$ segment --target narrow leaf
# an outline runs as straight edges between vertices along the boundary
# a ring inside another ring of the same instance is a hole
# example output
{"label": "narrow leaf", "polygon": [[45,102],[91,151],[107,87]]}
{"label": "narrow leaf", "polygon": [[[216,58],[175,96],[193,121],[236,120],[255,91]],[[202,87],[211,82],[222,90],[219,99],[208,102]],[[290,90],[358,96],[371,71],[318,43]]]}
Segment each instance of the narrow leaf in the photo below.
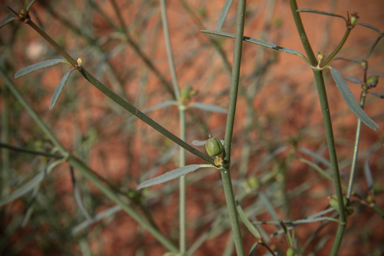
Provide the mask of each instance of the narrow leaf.
{"label": "narrow leaf", "polygon": [[257,246],[259,243],[260,242],[256,242],[256,243],[252,245],[254,246],[252,246],[250,251],[249,256],[254,256],[255,254],[254,255]]}
{"label": "narrow leaf", "polygon": [[361,64],[361,61],[355,60],[350,59],[342,57],[337,57],[332,60],[342,60],[350,62],[355,62],[353,63]]}
{"label": "narrow leaf", "polygon": [[360,84],[360,85],[364,83],[359,79],[355,77],[351,77],[347,76],[349,77],[345,77],[345,80],[349,81],[353,83]]}
{"label": "narrow leaf", "polygon": [[50,111],[53,108],[57,101],[68,79],[71,73],[74,69],[72,69],[65,74],[56,88],[51,98],[51,101],[49,107]]}
{"label": "narrow leaf", "polygon": [[162,175],[146,181],[138,185],[137,190],[154,185],[163,183],[172,180],[189,173],[194,171],[200,168],[201,166],[202,165],[198,165],[194,164],[195,165],[190,165],[178,168]]}
{"label": "narrow leaf", "polygon": [[15,190],[14,192],[7,196],[4,196],[0,201],[0,207],[6,204],[23,196],[31,191],[37,186],[39,186],[45,175],[44,170],[41,170],[35,177],[21,187]]}
{"label": "narrow leaf", "polygon": [[[302,54],[299,52],[295,50],[281,47],[275,44],[270,43],[260,40],[244,36],[243,39],[244,41],[262,46],[275,50],[299,56],[309,64],[310,64],[306,57]],[[201,30],[202,33],[204,33],[231,38],[235,38],[235,35],[230,33],[216,31],[210,30]]]}
{"label": "narrow leaf", "polygon": [[[332,182],[334,181],[332,177],[325,171],[316,164],[307,160],[302,158],[299,158],[297,159],[309,165],[315,169],[317,171],[325,178],[331,181]],[[346,186],[342,185],[343,189],[347,190]]]}
{"label": "narrow leaf", "polygon": [[231,6],[233,2],[233,0],[226,0],[224,3],[223,7],[218,19],[215,29],[216,31],[220,31],[223,24],[229,12]]}
{"label": "narrow leaf", "polygon": [[364,166],[364,172],[368,188],[370,191],[373,187],[373,183],[374,184],[371,170],[369,164],[369,162],[370,156],[368,156],[365,161]]}
{"label": "narrow leaf", "polygon": [[365,60],[368,60],[371,54],[379,42],[382,38],[382,36],[379,36],[372,45],[369,50],[365,58]]}
{"label": "narrow leaf", "polygon": [[323,11],[307,8],[303,8],[301,9],[297,9],[297,12],[307,12],[319,14],[324,15],[336,17],[341,18],[345,20],[347,23],[347,19],[344,16],[336,14]]}
{"label": "narrow leaf", "polygon": [[25,75],[35,71],[41,69],[55,65],[59,63],[68,63],[63,59],[50,59],[52,60],[48,60],[37,63],[23,68],[15,73],[15,78],[18,78]]}
{"label": "narrow leaf", "polygon": [[213,112],[217,112],[227,114],[227,110],[223,108],[216,105],[200,103],[196,102],[195,102],[191,104],[191,107],[204,110]]}
{"label": "narrow leaf", "polygon": [[352,93],[341,75],[335,68],[328,66],[330,69],[333,77],[339,90],[341,93],[345,101],[353,113],[363,122],[369,127],[375,130],[379,129],[378,128],[378,125],[369,117],[368,116],[357,102],[354,97]]}
{"label": "narrow leaf", "polygon": [[259,232],[255,226],[249,221],[241,207],[238,202],[236,202],[237,206],[237,209],[239,216],[244,224],[245,224],[248,229],[256,238],[261,239],[261,236]]}
{"label": "narrow leaf", "polygon": [[377,32],[378,34],[379,32],[380,37],[383,37],[383,35],[379,29],[372,25],[365,23],[357,22],[356,25],[360,25],[371,29]]}
{"label": "narrow leaf", "polygon": [[17,19],[18,18],[11,16],[13,17],[10,17],[6,19],[1,22],[0,23],[0,29],[4,26],[12,21]]}
{"label": "narrow leaf", "polygon": [[384,96],[381,94],[380,94],[373,92],[367,92],[370,93],[372,95],[373,95],[382,99],[384,99]]}
{"label": "narrow leaf", "polygon": [[290,234],[284,222],[280,219],[279,218],[279,223],[280,225],[283,229],[289,245],[291,247],[293,246],[293,242]]}
{"label": "narrow leaf", "polygon": [[329,161],[319,154],[307,148],[303,147],[299,147],[299,151],[313,157],[313,158],[327,166],[327,167],[331,168],[332,166],[333,165]]}

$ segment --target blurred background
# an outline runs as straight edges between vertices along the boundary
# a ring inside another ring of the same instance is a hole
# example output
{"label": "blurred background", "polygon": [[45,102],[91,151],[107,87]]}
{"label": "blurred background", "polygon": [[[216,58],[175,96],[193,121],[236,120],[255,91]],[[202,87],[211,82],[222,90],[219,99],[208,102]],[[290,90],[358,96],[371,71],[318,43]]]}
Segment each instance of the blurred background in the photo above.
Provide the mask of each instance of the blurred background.
{"label": "blurred background", "polygon": [[[244,42],[239,95],[232,150],[232,174],[234,190],[246,214],[251,221],[300,220],[324,210],[328,207],[328,197],[334,194],[334,184],[298,158],[303,158],[329,171],[328,155],[319,101],[311,70],[301,58]],[[0,30],[0,65],[66,148],[88,163],[90,167],[121,191],[136,210],[153,221],[163,234],[176,244],[178,237],[178,181],[173,181],[136,192],[136,186],[147,179],[177,168],[179,147],[111,101],[74,71],[71,75],[61,96],[52,111],[48,108],[51,97],[62,76],[70,69],[68,65],[58,65],[37,71],[18,79],[13,79],[14,73],[21,68],[41,61],[60,57],[55,50],[27,25],[14,20]],[[4,203],[8,196],[52,163],[54,159],[1,149],[0,255],[162,255],[166,252],[159,242],[74,169],[74,176],[84,209],[80,209],[77,203],[69,164],[61,164],[34,190],[11,202]],[[125,1],[115,0],[118,10],[108,0],[58,1],[38,1],[31,7],[30,18],[66,50],[73,58],[83,58],[83,66],[109,88],[141,110],[147,110],[149,116],[176,135],[180,133],[177,107],[160,105],[173,99],[170,74],[165,47],[159,0]],[[204,29],[214,30],[224,2],[215,0],[167,0],[167,12],[179,87],[191,87],[198,92],[189,102],[211,104],[227,109],[234,40],[200,33]],[[376,205],[384,209],[383,178],[384,100],[368,94],[365,111],[380,127],[377,132],[362,125],[360,150],[354,189],[358,195],[351,198],[354,214],[350,216],[339,255],[383,255],[384,222],[382,217],[365,203],[364,199],[374,191]],[[187,248],[193,248],[190,255],[235,255],[225,210],[226,206],[219,173],[214,169],[203,169],[187,175]],[[244,35],[304,52],[287,1],[277,0],[247,1]],[[1,96],[1,143],[52,153],[53,145],[0,80]],[[327,70],[325,78],[343,183],[347,185],[355,136],[357,119],[347,106]],[[379,35],[375,30],[356,25],[338,56],[358,61],[335,60],[328,64],[339,70],[343,77],[353,76],[363,80],[363,71],[360,64]],[[335,0],[331,1],[297,0],[299,8],[311,8],[343,15],[357,11],[361,22],[371,24],[383,32],[384,2],[380,0],[362,1]],[[301,16],[313,49],[329,55],[342,39],[346,28],[343,19],[303,12]],[[315,222],[298,225],[293,228],[297,245],[305,255],[329,255],[337,225],[333,223]],[[192,108],[186,111],[187,142],[208,139],[208,134],[223,139],[226,114]],[[384,45],[381,39],[368,60],[368,75],[384,76]],[[283,256],[288,246],[284,234],[276,234],[278,227],[266,224],[261,226],[270,237],[269,245]],[[0,11],[1,21],[11,15],[8,6],[17,11],[27,5],[26,1],[3,1]],[[234,2],[220,31],[234,33],[237,1]],[[242,225],[246,253],[258,240]],[[356,99],[360,98],[361,86],[347,82]],[[187,164],[203,163],[199,158],[187,152]],[[124,21],[128,36],[122,34],[118,14]],[[384,87],[380,82],[373,92],[384,94]],[[84,210],[95,220],[91,225],[84,217]],[[264,255],[268,251],[258,246],[255,255]],[[372,173],[373,189],[365,174]]]}

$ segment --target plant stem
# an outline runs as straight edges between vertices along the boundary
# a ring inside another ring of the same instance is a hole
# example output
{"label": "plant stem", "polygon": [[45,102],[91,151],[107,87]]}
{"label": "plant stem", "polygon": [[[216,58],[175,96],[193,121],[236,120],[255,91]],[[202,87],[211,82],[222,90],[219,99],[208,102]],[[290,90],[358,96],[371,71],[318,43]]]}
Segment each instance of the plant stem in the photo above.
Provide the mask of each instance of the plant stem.
{"label": "plant stem", "polygon": [[161,244],[170,251],[177,253],[178,249],[161,234],[157,229],[152,226],[147,222],[132,208],[123,201],[112,189],[107,186],[96,176],[94,171],[90,169],[87,165],[77,158],[69,154],[69,153],[57,139],[52,132],[42,120],[39,116],[32,108],[24,98],[19,91],[12,82],[5,74],[0,68],[0,75],[3,79],[6,85],[10,90],[15,97],[20,103],[27,111],[32,118],[43,131],[51,142],[57,147],[61,154],[68,156],[67,162],[72,166],[78,170],[82,175],[90,181],[97,187],[109,198],[117,204],[143,227],[147,229]]}
{"label": "plant stem", "polygon": [[230,172],[228,169],[223,168],[221,171],[221,174],[223,185],[226,201],[232,229],[232,233],[236,250],[238,256],[242,256],[245,255],[245,252],[242,240],[241,232],[237,214],[236,203],[235,204],[234,192],[233,192],[231,179]]}
{"label": "plant stem", "polygon": [[[156,122],[147,116],[132,105],[124,100],[104,85],[94,77],[82,67],[83,68],[78,69],[79,73],[87,80],[108,97],[137,117],[168,138],[180,146],[184,148],[188,151],[209,163],[215,166],[214,159],[206,155],[193,147],[173,134]],[[77,65],[77,62],[67,53],[53,40],[42,30],[37,26],[30,20],[28,24],[47,40],[66,60],[72,64]]]}
{"label": "plant stem", "polygon": [[64,158],[64,156],[55,154],[53,154],[45,152],[32,150],[19,147],[18,147],[3,143],[0,142],[0,146],[1,148],[5,148],[19,152],[31,154],[44,156],[47,157],[51,157],[53,158],[60,159]]}
{"label": "plant stem", "polygon": [[351,28],[349,27],[347,27],[347,29],[344,35],[344,36],[339,44],[336,48],[321,64],[322,67],[326,66],[336,55],[340,50],[343,46],[347,39],[351,31]]}
{"label": "plant stem", "polygon": [[335,189],[339,207],[339,219],[341,223],[339,224],[334,243],[332,248],[331,255],[336,255],[341,243],[346,225],[346,218],[344,206],[343,201],[343,196],[341,184],[338,164],[333,132],[331,119],[329,109],[328,101],[323,76],[323,71],[318,69],[313,69],[317,87],[320,102],[322,111],[324,125],[325,129],[328,148],[330,160],[332,165],[332,169]]}
{"label": "plant stem", "polygon": [[[173,89],[177,100],[181,99],[180,98],[180,93],[176,71],[174,62],[173,58],[172,49],[168,24],[166,8],[165,0],[160,0],[162,23],[164,32],[164,36],[167,54],[168,61],[172,80]],[[179,178],[179,252],[183,255],[186,251],[186,190],[186,183],[185,174]],[[180,138],[185,141],[186,137],[185,106],[180,101],[178,105],[179,113]],[[186,165],[186,152],[184,148],[180,148],[179,153],[179,167],[182,167]]]}
{"label": "plant stem", "polygon": [[301,40],[304,48],[306,52],[308,59],[312,66],[316,66],[317,64],[317,59],[313,52],[312,48],[308,39],[303,25],[301,19],[300,15],[297,11],[298,7],[297,6],[296,0],[289,0],[290,5],[291,7],[291,11],[295,21],[296,27],[298,31]]}
{"label": "plant stem", "polygon": [[[361,127],[361,121],[358,117],[357,124],[357,126],[356,131],[354,149],[353,152],[352,163],[351,168],[349,181],[348,186],[347,195],[346,197],[348,200],[349,201],[351,195],[355,173],[358,156],[358,151],[360,139]],[[360,105],[363,109],[364,107],[366,95],[366,92],[363,91],[361,94],[360,99]]]}
{"label": "plant stem", "polygon": [[237,253],[240,256],[245,254],[240,228],[237,215],[236,203],[235,203],[231,180],[230,172],[229,170],[231,158],[231,145],[235,116],[238,91],[240,72],[242,50],[244,26],[244,18],[246,6],[246,0],[239,0],[238,3],[236,21],[236,27],[234,51],[233,64],[231,80],[230,94],[228,111],[226,123],[224,142],[224,165],[221,171],[223,186],[229,215],[233,234],[234,241]]}

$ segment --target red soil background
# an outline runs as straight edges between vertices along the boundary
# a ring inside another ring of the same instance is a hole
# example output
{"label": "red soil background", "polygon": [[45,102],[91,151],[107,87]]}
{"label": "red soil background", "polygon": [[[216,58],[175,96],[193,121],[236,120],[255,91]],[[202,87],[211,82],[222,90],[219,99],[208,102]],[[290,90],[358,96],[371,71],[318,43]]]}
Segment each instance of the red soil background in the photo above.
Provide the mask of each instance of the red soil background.
{"label": "red soil background", "polygon": [[[253,176],[261,177],[278,166],[284,169],[284,177],[277,176],[250,193],[241,204],[244,209],[259,201],[258,192],[266,193],[282,179],[287,193],[307,184],[310,189],[290,198],[288,208],[274,206],[279,218],[286,220],[301,219],[326,209],[329,197],[334,192],[332,183],[320,178],[319,174],[295,158],[285,162],[291,156],[287,150],[277,157],[277,162],[268,164],[254,174],[261,161],[280,146],[289,146],[295,157],[312,158],[297,151],[292,140],[299,139],[298,146],[308,148],[327,158],[325,139],[320,108],[311,71],[299,57],[279,52],[272,63],[262,75],[256,71],[274,56],[271,50],[260,50],[259,46],[244,43],[241,73],[241,85],[246,93],[261,79],[256,95],[250,104],[265,134],[259,134],[254,125],[251,132],[246,131],[247,104],[244,95],[240,93],[236,117],[233,146],[233,175],[235,191],[238,195],[244,192],[243,182]],[[68,68],[56,66],[14,81],[31,104],[42,117],[65,147],[86,161],[90,167],[126,193],[147,178],[147,174],[171,146],[170,142],[139,120],[127,125],[130,116],[77,75],[70,80],[54,109],[48,112],[49,101],[54,89]],[[40,201],[27,226],[19,227],[28,206],[29,198],[17,200],[2,207],[1,224],[4,230],[0,255],[82,255],[88,247],[92,255],[163,255],[166,251],[154,238],[123,211],[95,224],[77,236],[72,236],[69,231],[84,220],[77,207],[73,194],[73,185],[66,164],[60,166],[43,182],[41,191],[45,205]],[[142,110],[173,98],[129,44],[122,43],[115,30],[87,1],[38,1],[32,6],[31,18],[40,25],[75,58],[83,57],[83,66],[114,91],[124,92],[129,101]],[[230,78],[222,59],[209,40],[210,36],[200,33],[201,29],[214,29],[224,1],[187,1],[191,14],[179,0],[166,1],[170,32],[180,87],[191,86],[200,92],[192,101],[227,107]],[[116,1],[132,38],[169,82],[170,77],[161,22],[159,1]],[[188,248],[207,231],[225,208],[225,201],[218,173],[201,171],[190,175],[187,190],[187,242]],[[248,1],[245,35],[269,41],[304,53],[287,1]],[[355,214],[350,216],[339,255],[383,255],[384,220],[370,208],[354,199]],[[48,44],[26,25],[15,21],[0,30],[1,49],[13,73],[23,67],[58,56]],[[369,163],[377,186],[376,202],[380,208],[384,209],[383,182],[383,152],[384,102],[371,96],[367,100],[366,112],[381,126],[376,132],[363,125],[360,150],[371,152]],[[178,191],[176,181],[144,191],[143,198],[161,232],[177,245],[178,209]],[[328,72],[326,72],[327,90],[340,162],[351,157],[357,118],[348,110]],[[360,17],[359,21],[373,25],[383,32],[384,2],[380,0],[362,1],[328,1],[298,0],[298,8],[311,8],[345,15],[357,11]],[[344,20],[304,12],[301,16],[314,51],[329,54],[339,43],[345,32]],[[30,148],[41,146],[48,152],[52,147],[30,117],[11,99],[10,124],[12,128],[9,144]],[[220,138],[224,137],[225,115],[192,110],[187,117],[187,141],[207,139],[208,133]],[[361,26],[356,26],[338,56],[362,60],[378,36],[377,32]],[[93,215],[114,205],[94,186],[76,174],[87,210]],[[302,255],[329,255],[337,225],[333,223],[323,228]],[[223,255],[230,237],[227,223],[221,223],[224,229],[205,241],[193,255]],[[30,174],[43,162],[42,158],[29,158],[22,154],[12,154],[11,167],[15,175]],[[151,117],[175,134],[179,134],[177,108],[167,108],[149,113]],[[369,61],[369,75],[383,75],[383,43],[381,40]],[[360,65],[342,61],[334,61],[329,64],[335,67],[345,76],[363,77]],[[320,225],[318,222],[295,227],[295,235],[301,247]],[[363,170],[366,152],[358,163],[355,190],[363,196],[368,195]],[[234,33],[237,1],[235,0],[221,31]],[[151,177],[176,168],[178,153],[173,151],[172,157],[152,173]],[[96,2],[114,24],[120,24],[109,0]],[[270,246],[278,252],[284,253],[288,246],[284,236],[278,235],[271,239]],[[233,40],[227,39],[218,41],[227,59],[232,62]],[[242,167],[243,145],[248,142],[251,149],[245,173],[235,172]],[[72,22],[82,33],[100,41],[95,44],[65,26],[63,19]],[[1,8],[1,19],[9,15],[5,5],[17,10],[24,4],[17,1],[7,1]],[[112,71],[107,66],[96,48],[108,53],[120,45],[123,49],[108,58]],[[243,224],[245,249],[247,253],[256,240]],[[202,163],[197,157],[187,153],[187,164]],[[257,220],[270,221],[271,217],[266,211],[257,215]],[[348,83],[357,99],[360,94],[360,86]],[[263,148],[262,135],[271,143],[271,150]],[[346,165],[341,170],[347,182],[350,165]],[[276,231],[273,225],[263,226],[270,236]],[[265,248],[257,248],[255,255],[266,254]],[[384,93],[381,83],[372,91]],[[275,202],[284,195],[273,195]],[[10,185],[9,192],[13,191],[18,185]],[[316,245],[324,242],[317,252]]]}

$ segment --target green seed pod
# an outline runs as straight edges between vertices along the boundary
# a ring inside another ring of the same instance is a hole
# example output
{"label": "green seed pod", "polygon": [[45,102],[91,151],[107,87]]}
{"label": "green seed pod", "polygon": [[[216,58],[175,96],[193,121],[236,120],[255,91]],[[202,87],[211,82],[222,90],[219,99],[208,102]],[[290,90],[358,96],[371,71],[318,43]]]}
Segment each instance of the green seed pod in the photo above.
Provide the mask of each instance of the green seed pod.
{"label": "green seed pod", "polygon": [[[330,206],[336,210],[339,211],[339,207],[337,199],[337,196],[336,195],[332,195],[334,196],[330,197],[329,202]],[[346,198],[343,197],[343,201],[344,207],[346,207],[348,202]]]}
{"label": "green seed pod", "polygon": [[378,83],[379,77],[377,76],[371,76],[367,79],[366,84],[369,87],[376,87],[377,83]]}
{"label": "green seed pod", "polygon": [[295,256],[296,254],[296,250],[292,248],[288,248],[287,253],[286,251],[286,256]]}
{"label": "green seed pod", "polygon": [[358,14],[356,12],[352,14],[351,13],[350,21],[350,25],[354,26],[358,20],[359,18]]}
{"label": "green seed pod", "polygon": [[222,154],[224,150],[223,146],[218,138],[214,137],[207,140],[205,145],[208,155],[213,156],[218,156]]}

